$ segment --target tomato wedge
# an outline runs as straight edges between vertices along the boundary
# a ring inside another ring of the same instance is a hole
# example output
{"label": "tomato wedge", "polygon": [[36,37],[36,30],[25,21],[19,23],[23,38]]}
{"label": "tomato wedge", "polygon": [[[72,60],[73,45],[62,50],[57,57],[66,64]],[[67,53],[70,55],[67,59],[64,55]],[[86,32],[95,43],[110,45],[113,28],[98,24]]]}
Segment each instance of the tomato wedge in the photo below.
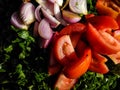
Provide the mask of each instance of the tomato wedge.
{"label": "tomato wedge", "polygon": [[91,49],[90,48],[86,48],[83,52],[83,56],[79,58],[73,62],[69,63],[69,65],[65,66],[65,68],[63,70],[64,74],[69,78],[76,79],[74,78],[79,78],[81,76],[87,71],[89,66],[91,62],[91,56],[92,58],[91,53]]}
{"label": "tomato wedge", "polygon": [[71,79],[67,77],[62,73],[59,74],[61,75],[59,75],[54,87],[58,89],[59,90],[70,90],[74,85],[77,81],[77,79]]}
{"label": "tomato wedge", "polygon": [[120,64],[120,51],[114,54],[108,55],[109,58],[116,64]]}
{"label": "tomato wedge", "polygon": [[49,75],[53,75],[57,73],[61,70],[62,67],[55,58],[53,52],[53,50],[51,50],[50,57],[49,61],[48,70]]}
{"label": "tomato wedge", "polygon": [[75,48],[78,42],[82,35],[86,30],[85,28],[87,27],[83,24],[81,23],[74,23],[72,24],[71,24],[67,26],[60,31],[60,35],[70,35],[70,38],[72,42],[74,48]]}
{"label": "tomato wedge", "polygon": [[87,19],[87,21],[91,23],[97,30],[105,30],[109,29],[114,30],[119,29],[119,26],[115,19],[110,16],[94,16],[92,17]]}
{"label": "tomato wedge", "polygon": [[93,49],[101,54],[105,54],[103,55],[116,53],[119,51],[120,51],[120,42],[118,41],[108,33],[104,31],[98,31],[92,24],[88,23],[87,27],[86,36],[88,41],[90,45]]}
{"label": "tomato wedge", "polygon": [[120,8],[118,7],[120,6],[116,6],[118,5],[114,3],[113,0],[97,0],[96,4],[96,8],[99,14],[102,15],[107,15],[111,16],[116,19],[117,15],[118,16]]}
{"label": "tomato wedge", "polygon": [[54,48],[53,46],[54,52],[54,54],[59,63],[63,64],[61,65],[66,65],[68,63],[72,60],[75,60],[71,58],[75,58],[76,56],[73,45],[72,44],[71,40],[69,35],[63,35],[59,37],[55,43]]}
{"label": "tomato wedge", "polygon": [[89,67],[89,70],[97,73],[105,74],[109,72],[109,70],[106,64],[105,63],[107,60],[105,57],[96,52],[92,52],[92,60]]}

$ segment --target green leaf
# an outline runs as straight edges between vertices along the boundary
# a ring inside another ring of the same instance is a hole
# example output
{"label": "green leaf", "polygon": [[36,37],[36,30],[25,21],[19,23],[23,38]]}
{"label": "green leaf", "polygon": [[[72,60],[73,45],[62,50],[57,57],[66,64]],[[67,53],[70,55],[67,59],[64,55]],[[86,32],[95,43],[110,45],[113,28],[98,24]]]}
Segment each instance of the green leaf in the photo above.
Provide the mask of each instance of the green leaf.
{"label": "green leaf", "polygon": [[13,46],[11,45],[7,46],[9,47],[4,48],[4,50],[6,53],[10,53],[13,49]]}
{"label": "green leaf", "polygon": [[18,36],[23,39],[28,39],[29,35],[29,32],[25,30],[18,32]]}

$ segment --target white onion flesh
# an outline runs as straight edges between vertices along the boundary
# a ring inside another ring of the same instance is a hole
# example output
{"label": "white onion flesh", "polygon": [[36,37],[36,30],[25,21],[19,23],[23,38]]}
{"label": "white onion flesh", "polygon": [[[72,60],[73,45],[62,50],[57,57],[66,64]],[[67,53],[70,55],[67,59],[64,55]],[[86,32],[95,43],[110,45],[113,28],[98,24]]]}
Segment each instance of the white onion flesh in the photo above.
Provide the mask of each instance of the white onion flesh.
{"label": "white onion flesh", "polygon": [[49,24],[47,20],[46,19],[42,19],[38,26],[38,32],[41,37],[45,39],[50,39],[52,37],[53,33],[52,29],[51,29]]}
{"label": "white onion flesh", "polygon": [[86,15],[87,13],[87,1],[85,0],[70,0],[69,3],[70,10],[74,12],[79,14],[83,14]]}

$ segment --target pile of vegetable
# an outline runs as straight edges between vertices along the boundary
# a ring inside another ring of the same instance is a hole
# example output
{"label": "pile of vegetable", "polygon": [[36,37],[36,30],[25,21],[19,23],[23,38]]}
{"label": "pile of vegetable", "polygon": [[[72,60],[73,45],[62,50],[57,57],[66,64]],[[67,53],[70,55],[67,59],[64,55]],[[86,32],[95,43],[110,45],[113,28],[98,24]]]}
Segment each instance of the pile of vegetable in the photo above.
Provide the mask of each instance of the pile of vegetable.
{"label": "pile of vegetable", "polygon": [[5,0],[0,2],[1,8],[0,18],[2,22],[0,22],[1,27],[0,36],[0,89],[3,90],[120,90],[119,82],[120,83],[120,0],[23,0],[13,1]]}

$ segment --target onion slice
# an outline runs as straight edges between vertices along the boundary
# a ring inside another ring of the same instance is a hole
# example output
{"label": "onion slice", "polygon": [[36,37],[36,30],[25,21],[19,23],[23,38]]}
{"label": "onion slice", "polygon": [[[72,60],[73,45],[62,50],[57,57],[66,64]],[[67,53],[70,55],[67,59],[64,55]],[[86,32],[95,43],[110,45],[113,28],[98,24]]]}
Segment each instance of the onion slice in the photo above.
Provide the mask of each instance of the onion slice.
{"label": "onion slice", "polygon": [[54,13],[57,20],[60,21],[62,25],[66,26],[67,24],[67,22],[63,19],[61,14],[60,7],[57,3],[54,3]]}
{"label": "onion slice", "polygon": [[79,14],[83,14],[86,15],[87,13],[87,0],[70,0],[69,3],[70,10],[74,12]]}
{"label": "onion slice", "polygon": [[50,25],[46,19],[42,19],[38,26],[38,32],[41,37],[45,39],[50,39],[52,37],[53,33],[52,28],[51,30]]}
{"label": "onion slice", "polygon": [[26,2],[22,4],[20,10],[20,17],[26,25],[29,25],[35,21],[35,13],[34,15],[35,11],[35,8],[33,4],[29,2]]}
{"label": "onion slice", "polygon": [[14,12],[11,17],[11,21],[10,19],[12,26],[13,24],[16,28],[28,30],[28,28],[29,26],[24,24],[20,18],[18,14],[18,12]]}
{"label": "onion slice", "polygon": [[63,17],[67,22],[72,23],[76,23],[81,20],[81,17],[77,14],[67,10],[62,10],[62,13]]}
{"label": "onion slice", "polygon": [[43,14],[46,19],[47,17],[47,19],[52,26],[52,27],[56,28],[60,23],[56,18],[51,15],[43,8],[41,8]]}
{"label": "onion slice", "polygon": [[38,19],[36,20],[40,22],[41,20],[40,14],[41,16],[40,11],[41,5],[37,6],[37,8],[35,10],[35,18]]}

